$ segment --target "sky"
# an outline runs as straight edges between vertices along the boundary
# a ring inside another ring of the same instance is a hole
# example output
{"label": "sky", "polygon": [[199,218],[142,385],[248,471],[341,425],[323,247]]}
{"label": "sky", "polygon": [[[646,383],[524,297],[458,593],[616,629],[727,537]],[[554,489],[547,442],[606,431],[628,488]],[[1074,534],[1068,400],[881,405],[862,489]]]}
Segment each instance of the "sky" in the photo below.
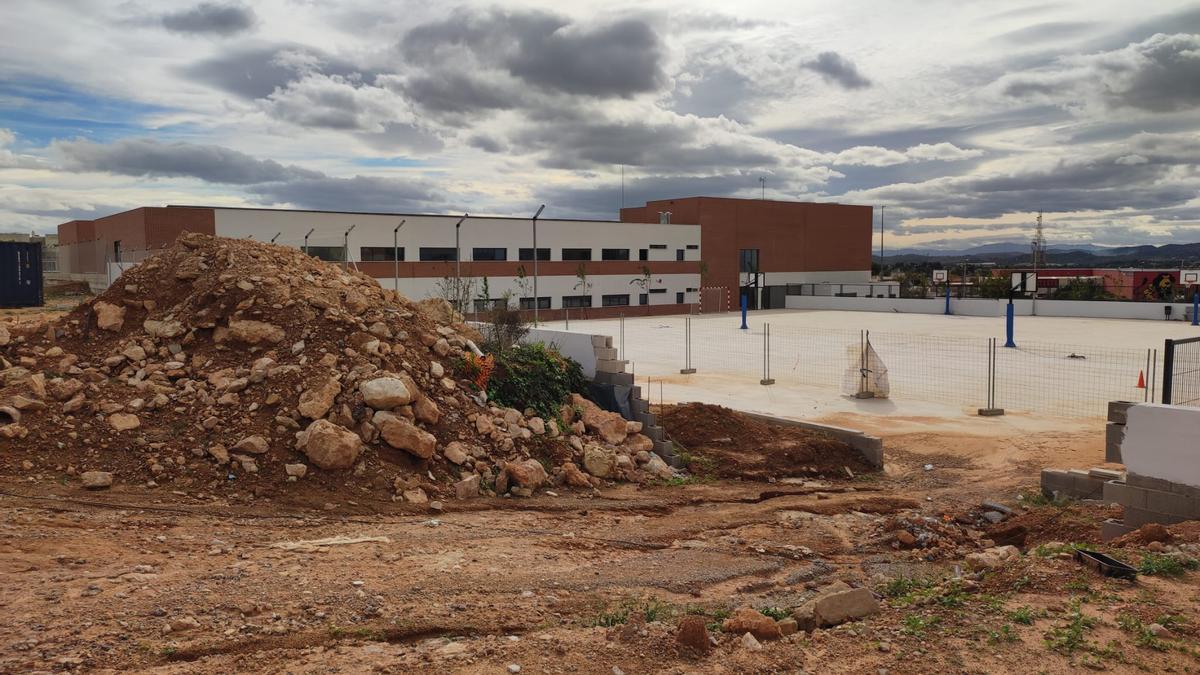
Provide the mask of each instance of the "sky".
{"label": "sky", "polygon": [[617,219],[619,206],[696,195],[868,204],[883,217],[887,248],[946,247],[1030,239],[1036,211],[1043,210],[1049,243],[1158,244],[1200,241],[1200,4],[1162,1],[876,0],[710,1],[438,3],[365,0],[162,1],[154,0],[5,0],[0,3],[0,231],[53,232],[59,223],[144,206],[191,204],[395,212],[529,216],[544,202],[544,217]]}

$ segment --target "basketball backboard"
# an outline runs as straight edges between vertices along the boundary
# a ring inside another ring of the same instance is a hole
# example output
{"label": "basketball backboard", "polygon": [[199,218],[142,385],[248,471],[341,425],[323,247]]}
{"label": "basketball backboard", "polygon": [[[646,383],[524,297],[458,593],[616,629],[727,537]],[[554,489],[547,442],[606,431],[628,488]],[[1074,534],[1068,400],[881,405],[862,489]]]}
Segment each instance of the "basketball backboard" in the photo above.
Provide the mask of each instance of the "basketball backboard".
{"label": "basketball backboard", "polygon": [[1023,293],[1034,292],[1037,287],[1037,274],[1032,272],[1013,272],[1011,282],[1011,290],[1018,293]]}
{"label": "basketball backboard", "polygon": [[943,269],[939,270],[933,270],[932,275],[932,281],[935,283],[944,283],[948,281],[948,270]]}

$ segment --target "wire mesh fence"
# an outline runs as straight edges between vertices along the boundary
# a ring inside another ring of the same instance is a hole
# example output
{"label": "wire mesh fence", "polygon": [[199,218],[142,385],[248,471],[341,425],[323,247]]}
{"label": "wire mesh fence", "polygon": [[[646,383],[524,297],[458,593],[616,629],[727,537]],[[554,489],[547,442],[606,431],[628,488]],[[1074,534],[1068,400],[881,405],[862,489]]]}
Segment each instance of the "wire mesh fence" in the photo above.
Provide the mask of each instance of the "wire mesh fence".
{"label": "wire mesh fence", "polygon": [[[836,329],[787,327],[754,321],[744,330],[724,322],[667,316],[655,322],[648,340],[642,327],[636,339],[625,341],[623,325],[616,340],[623,357],[647,373],[666,374],[661,365],[670,363],[676,372],[723,375],[755,380],[765,385],[809,387],[825,390],[836,396],[884,396],[897,401],[923,401],[980,410],[997,408],[1065,417],[1104,416],[1109,400],[1155,401],[1159,350],[1127,349],[1026,342],[1015,348],[998,347],[994,339]],[[1200,347],[1198,343],[1193,361],[1179,367],[1200,377]],[[1194,393],[1200,405],[1200,382]]]}
{"label": "wire mesh fence", "polygon": [[1163,402],[1178,405],[1200,407],[1200,337],[1180,340],[1167,340],[1164,349]]}

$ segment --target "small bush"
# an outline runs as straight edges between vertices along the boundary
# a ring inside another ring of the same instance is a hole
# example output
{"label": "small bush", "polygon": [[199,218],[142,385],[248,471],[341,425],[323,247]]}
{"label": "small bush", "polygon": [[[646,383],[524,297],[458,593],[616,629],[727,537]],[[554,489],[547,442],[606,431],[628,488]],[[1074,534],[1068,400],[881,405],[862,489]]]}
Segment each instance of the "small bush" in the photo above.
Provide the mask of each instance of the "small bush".
{"label": "small bush", "polygon": [[1200,565],[1194,558],[1181,558],[1176,556],[1152,553],[1146,553],[1143,557],[1139,566],[1139,572],[1146,575],[1182,576],[1186,571],[1197,569]]}
{"label": "small bush", "polygon": [[560,354],[554,347],[539,343],[517,345],[496,355],[495,367],[487,386],[488,398],[497,404],[518,409],[532,408],[545,419],[554,419],[558,414],[559,408],[572,392],[583,392],[585,380],[580,365],[573,360]]}

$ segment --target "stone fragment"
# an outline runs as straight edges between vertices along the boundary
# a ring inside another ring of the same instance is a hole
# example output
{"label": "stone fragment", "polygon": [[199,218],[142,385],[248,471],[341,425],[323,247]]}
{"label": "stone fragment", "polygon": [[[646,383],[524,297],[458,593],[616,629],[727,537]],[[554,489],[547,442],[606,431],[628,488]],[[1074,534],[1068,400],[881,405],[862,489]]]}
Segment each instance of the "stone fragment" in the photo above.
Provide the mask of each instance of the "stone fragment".
{"label": "stone fragment", "polygon": [[782,633],[774,620],[747,606],[743,606],[738,609],[722,623],[722,631],[728,633],[746,633],[751,634],[756,638],[765,640],[778,639],[782,637]]}
{"label": "stone fragment", "polygon": [[332,406],[336,397],[341,391],[341,384],[331,376],[326,376],[308,388],[301,394],[297,408],[301,415],[311,419],[316,419],[324,417]]}
{"label": "stone fragment", "polygon": [[357,434],[323,419],[313,421],[305,430],[297,433],[297,445],[314,464],[320,468],[329,470],[351,468],[357,459],[362,447],[361,440]]}
{"label": "stone fragment", "polygon": [[436,438],[427,432],[417,427],[402,417],[391,416],[381,420],[380,432],[385,442],[392,447],[405,450],[419,459],[428,459],[432,457],[436,447]]}
{"label": "stone fragment", "polygon": [[108,424],[116,431],[120,432],[137,428],[140,426],[140,420],[137,415],[126,413],[114,413],[108,417]]}
{"label": "stone fragment", "polygon": [[697,615],[691,614],[686,616],[680,621],[676,637],[676,642],[680,647],[701,655],[707,654],[712,648],[704,617]]}
{"label": "stone fragment", "polygon": [[381,377],[362,382],[359,387],[365,403],[376,410],[389,410],[402,405],[407,405],[413,401],[416,392],[411,392],[402,379],[394,377]]}
{"label": "stone fragment", "polygon": [[80,476],[83,487],[94,490],[107,488],[111,486],[113,482],[113,474],[109,472],[97,471],[88,471],[81,474]]}
{"label": "stone fragment", "polygon": [[97,301],[92,308],[95,314],[97,323],[97,327],[103,330],[114,332],[120,331],[123,325],[126,308],[103,301]]}

